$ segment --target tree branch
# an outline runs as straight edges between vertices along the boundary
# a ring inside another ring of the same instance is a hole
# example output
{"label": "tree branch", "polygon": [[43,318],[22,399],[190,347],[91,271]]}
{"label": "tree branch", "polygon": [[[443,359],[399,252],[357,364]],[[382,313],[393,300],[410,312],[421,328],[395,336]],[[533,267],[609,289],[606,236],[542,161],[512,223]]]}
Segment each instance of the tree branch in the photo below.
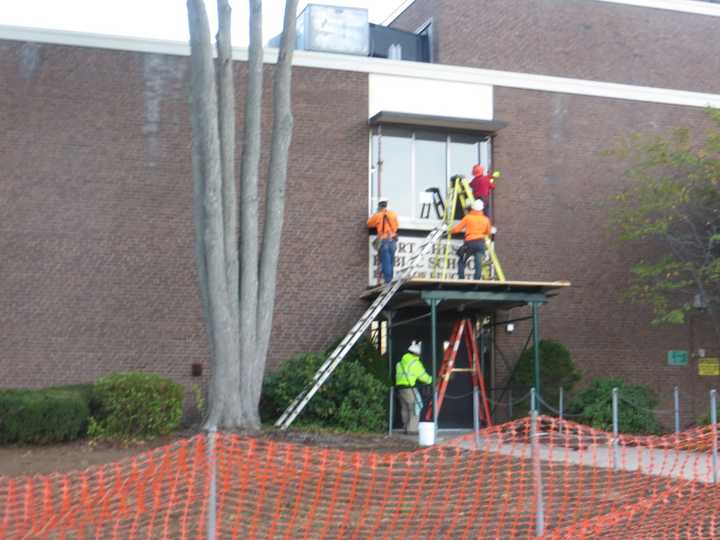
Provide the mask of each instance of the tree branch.
{"label": "tree branch", "polygon": [[239,274],[237,217],[238,207],[235,173],[235,152],[236,140],[234,82],[231,39],[231,10],[228,0],[217,0],[218,16],[217,53],[218,51],[217,63],[218,120],[220,143],[220,161],[222,173],[222,192],[225,264],[228,294],[233,322],[237,327],[239,315]]}
{"label": "tree branch", "polygon": [[292,90],[292,61],[296,38],[296,22],[297,0],[286,0],[283,33],[273,80],[273,127],[271,152],[265,204],[265,224],[262,247],[260,273],[261,278],[259,295],[257,369],[263,372],[268,351],[273,318],[277,275],[284,215],[289,149],[292,137],[293,121],[291,104]]}
{"label": "tree branch", "polygon": [[249,421],[249,427],[260,428],[260,419],[257,410],[259,401],[254,396],[259,395],[262,384],[262,373],[258,381],[256,372],[257,336],[258,328],[257,319],[259,251],[258,196],[258,184],[262,129],[261,122],[263,78],[262,12],[262,4],[260,0],[250,0],[250,34],[248,68],[248,84],[245,105],[244,130],[240,186],[240,223],[242,231],[240,245],[242,264],[240,272],[240,362],[241,368],[240,391],[244,409],[248,411],[254,410],[254,415]]}
{"label": "tree branch", "polygon": [[204,262],[207,279],[208,321],[209,333],[213,342],[212,349],[214,355],[209,396],[209,412],[206,427],[235,427],[241,423],[237,392],[226,392],[228,380],[232,380],[233,373],[229,371],[230,361],[237,356],[237,334],[233,332],[232,318],[227,293],[227,280],[225,272],[222,195],[222,176],[220,164],[220,151],[217,102],[209,27],[206,13],[202,0],[187,0],[191,53],[191,109],[193,133],[193,158],[196,162],[192,169],[197,176],[195,184],[202,187],[202,213],[195,212],[203,217],[203,221],[195,226],[203,228]]}

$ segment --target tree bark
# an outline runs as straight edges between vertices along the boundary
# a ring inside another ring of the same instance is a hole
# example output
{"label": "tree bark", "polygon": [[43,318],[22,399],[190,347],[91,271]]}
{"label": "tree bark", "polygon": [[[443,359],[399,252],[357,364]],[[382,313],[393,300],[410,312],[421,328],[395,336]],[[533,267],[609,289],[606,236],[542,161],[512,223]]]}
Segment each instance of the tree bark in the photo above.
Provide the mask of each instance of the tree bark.
{"label": "tree bark", "polygon": [[256,388],[254,398],[259,404],[261,385],[269,347],[275,301],[277,271],[279,260],[286,194],[288,159],[293,127],[293,119],[291,102],[292,94],[292,62],[296,38],[296,22],[297,0],[286,0],[283,33],[273,80],[273,125],[271,151],[265,205],[265,225],[261,253],[258,322],[258,338],[256,370],[260,383]]}
{"label": "tree bark", "polygon": [[237,196],[235,173],[235,157],[236,135],[234,83],[231,37],[231,9],[228,0],[218,0],[217,5],[218,9],[217,62],[218,120],[220,143],[220,160],[222,173],[225,268],[226,267],[228,294],[234,324],[238,325],[239,311],[239,282]]}
{"label": "tree bark", "polygon": [[250,32],[248,70],[248,82],[245,105],[244,130],[240,185],[240,218],[241,230],[240,251],[242,258],[242,264],[240,270],[240,400],[247,428],[259,430],[260,422],[258,410],[259,399],[255,399],[261,390],[262,377],[258,380],[256,372],[258,287],[259,255],[258,191],[259,166],[261,153],[261,121],[263,74],[262,15],[262,0],[250,0]]}
{"label": "tree bark", "polygon": [[205,266],[207,281],[208,314],[207,327],[214,357],[209,396],[209,410],[206,427],[235,428],[241,424],[238,394],[233,389],[233,382],[238,383],[236,366],[238,335],[234,330],[228,292],[225,262],[222,187],[222,178],[218,124],[218,112],[208,20],[202,0],[187,0],[191,50],[191,109],[193,133],[193,171],[197,176],[194,181],[196,185],[202,186],[202,221]]}

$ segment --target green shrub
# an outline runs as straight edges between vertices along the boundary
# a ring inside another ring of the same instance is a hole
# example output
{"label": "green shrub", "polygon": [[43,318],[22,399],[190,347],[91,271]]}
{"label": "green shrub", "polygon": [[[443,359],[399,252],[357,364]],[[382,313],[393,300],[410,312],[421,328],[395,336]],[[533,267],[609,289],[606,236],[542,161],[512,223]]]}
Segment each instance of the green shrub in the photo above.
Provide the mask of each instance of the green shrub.
{"label": "green shrub", "polygon": [[[542,399],[551,406],[557,408],[559,400],[559,393],[561,386],[564,390],[565,396],[569,393],[575,384],[581,377],[572,360],[569,350],[562,343],[552,340],[541,340],[539,344],[540,362],[540,387]],[[534,386],[534,352],[531,346],[521,354],[510,382],[511,386],[518,389],[522,395]],[[531,407],[528,399],[515,406],[517,416],[525,416]]]}
{"label": "green shrub", "polygon": [[[379,381],[388,387],[390,384],[390,377],[388,369],[387,356],[381,355],[376,346],[370,339],[365,338],[357,342],[343,361],[355,362],[361,365]],[[339,340],[325,351],[326,356],[330,355],[340,342]]]}
{"label": "green shrub", "polygon": [[93,383],[81,383],[77,384],[64,385],[55,387],[50,387],[50,389],[65,390],[79,393],[79,394],[88,405],[91,416],[95,414],[99,407],[99,403]]}
{"label": "green shrub", "polygon": [[13,389],[0,391],[0,443],[26,443],[43,444],[73,440],[85,434],[90,414],[88,400],[78,389],[60,387],[44,389]]}
{"label": "green shrub", "polygon": [[[703,416],[698,419],[698,425],[702,426],[705,425],[710,425],[711,423],[711,418],[710,411],[708,410],[708,412]],[[717,418],[720,419],[720,403],[717,407]],[[708,405],[708,409],[711,409],[710,408]]]}
{"label": "green shrub", "polygon": [[[296,421],[300,425],[317,425],[351,431],[381,431],[387,422],[387,385],[378,378],[382,376],[380,368],[383,358],[363,342],[343,360],[318,392],[307,405]],[[309,353],[300,355],[282,364],[277,371],[268,375],[264,383],[261,404],[261,414],[264,422],[275,420],[312,379],[317,370],[325,359],[325,355]]]}
{"label": "green shrub", "polygon": [[653,391],[649,387],[642,385],[629,384],[617,379],[597,379],[587,388],[576,395],[571,402],[568,408],[568,414],[581,415],[576,420],[581,423],[606,431],[612,431],[612,389],[616,386],[619,390],[619,431],[623,433],[640,434],[661,434],[661,427],[652,410],[657,406],[658,401]]}
{"label": "green shrub", "polygon": [[91,419],[89,433],[93,437],[120,439],[144,438],[167,434],[178,427],[182,416],[182,387],[174,382],[154,374],[140,373],[117,373],[99,379],[96,383],[94,389],[98,404],[98,409]]}

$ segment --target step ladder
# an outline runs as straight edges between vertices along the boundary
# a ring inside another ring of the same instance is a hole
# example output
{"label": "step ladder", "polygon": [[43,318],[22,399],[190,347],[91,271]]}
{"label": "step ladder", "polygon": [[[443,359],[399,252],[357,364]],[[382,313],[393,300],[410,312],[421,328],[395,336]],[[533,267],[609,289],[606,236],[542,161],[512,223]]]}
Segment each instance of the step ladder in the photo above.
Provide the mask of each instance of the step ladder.
{"label": "step ladder", "polygon": [[443,234],[446,226],[440,225],[429,233],[420,248],[397,273],[397,277],[392,281],[384,286],[382,291],[320,367],[309,384],[292,402],[276,422],[275,426],[285,430],[291,424],[359,339],[367,330],[402,285],[415,274],[418,263],[429,254],[438,240]]}
{"label": "step ladder", "polygon": [[[456,220],[467,214],[468,208],[475,200],[468,180],[461,175],[455,175],[450,178],[448,189],[448,199],[443,219],[447,228],[447,235],[443,242],[444,244],[441,249],[436,250],[432,273],[433,278],[447,279],[449,275],[449,264],[452,247],[452,235],[450,231]],[[482,279],[491,280],[506,281],[506,279],[495,250],[494,234],[485,239],[487,265],[483,265],[483,272]],[[461,215],[457,216],[459,205]]]}
{"label": "step ladder", "polygon": [[[461,319],[454,323],[447,348],[446,348],[436,383],[438,416],[444,399],[451,376],[455,373],[463,372],[471,375],[473,389],[473,415],[475,426],[479,427],[479,422],[484,422],[486,427],[492,425],[492,419],[483,375],[481,367],[480,354],[473,330],[473,322],[469,319]],[[460,346],[464,341],[468,359],[468,368],[454,367]],[[426,408],[425,421],[434,422],[432,403]]]}

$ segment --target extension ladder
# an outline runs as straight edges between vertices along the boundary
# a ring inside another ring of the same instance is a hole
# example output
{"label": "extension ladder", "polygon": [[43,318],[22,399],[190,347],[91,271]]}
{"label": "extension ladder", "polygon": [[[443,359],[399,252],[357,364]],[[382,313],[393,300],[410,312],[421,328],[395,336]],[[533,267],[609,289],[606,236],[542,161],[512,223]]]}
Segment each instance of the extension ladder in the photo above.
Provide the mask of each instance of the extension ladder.
{"label": "extension ladder", "polygon": [[398,271],[398,277],[386,285],[382,291],[320,367],[309,384],[292,402],[276,422],[275,426],[286,430],[340,363],[403,284],[415,274],[415,267],[420,260],[427,255],[444,232],[444,224],[430,232],[416,254],[409,258],[408,263]]}
{"label": "extension ladder", "polygon": [[[472,321],[468,319],[463,319],[455,322],[452,329],[449,342],[445,352],[436,383],[437,391],[437,409],[439,414],[451,375],[458,372],[465,372],[470,374],[472,379],[474,400],[473,409],[473,415],[477,414],[477,418],[485,422],[486,426],[492,426],[492,419],[484,379],[481,368],[480,355],[474,334]],[[460,345],[464,341],[467,352],[469,366],[465,368],[456,368],[455,364]],[[427,409],[425,416],[425,421],[434,421],[432,403]],[[479,394],[479,403],[474,397]]]}

